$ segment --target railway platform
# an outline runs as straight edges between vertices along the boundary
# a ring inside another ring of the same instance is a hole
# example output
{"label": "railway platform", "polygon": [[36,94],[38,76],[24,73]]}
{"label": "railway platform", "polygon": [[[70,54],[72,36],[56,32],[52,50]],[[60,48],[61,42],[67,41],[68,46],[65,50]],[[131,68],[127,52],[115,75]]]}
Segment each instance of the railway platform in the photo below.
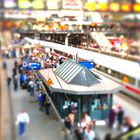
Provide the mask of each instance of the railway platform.
{"label": "railway platform", "polygon": [[[62,130],[62,125],[54,115],[47,116],[44,111],[40,111],[39,108],[38,104],[36,101],[36,97],[30,97],[29,91],[25,90],[24,90],[19,87],[17,91],[15,92],[13,87],[13,83],[11,83],[11,86],[9,91],[7,88],[6,78],[6,74],[4,70],[3,69],[1,72],[1,77],[2,85],[1,90],[2,88],[2,118],[1,120],[3,128],[3,135],[2,140],[19,140],[19,138],[17,134],[17,127],[15,124],[16,115],[19,113],[20,109],[24,108],[26,110],[30,117],[30,122],[27,126],[27,129],[26,134],[23,139],[26,140],[65,140],[64,138],[64,134]],[[123,104],[125,105],[126,103],[125,112],[129,115],[137,122],[139,121],[140,112],[138,108],[139,107],[135,108],[135,106],[131,105],[131,103],[126,101],[122,101],[122,97],[120,100],[120,97],[115,97],[116,101],[115,100],[115,105],[122,104],[122,102],[128,102]],[[114,135],[118,135],[120,132],[115,129],[109,130],[106,124],[102,126],[96,126],[95,130],[100,139],[101,140],[103,140],[105,135],[110,132]],[[6,60],[8,68],[7,69],[8,78],[12,76],[12,70],[15,59],[9,59],[7,60]],[[75,138],[70,135],[68,140],[75,140]],[[9,94],[11,95],[9,99]]]}

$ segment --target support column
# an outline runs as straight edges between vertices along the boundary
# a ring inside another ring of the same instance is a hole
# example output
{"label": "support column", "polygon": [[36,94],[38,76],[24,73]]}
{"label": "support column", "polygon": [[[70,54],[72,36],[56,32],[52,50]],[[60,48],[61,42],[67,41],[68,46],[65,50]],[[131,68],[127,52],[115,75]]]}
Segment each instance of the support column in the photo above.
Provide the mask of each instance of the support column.
{"label": "support column", "polygon": [[78,96],[78,111],[77,109],[78,122],[82,121],[81,120],[81,96]]}

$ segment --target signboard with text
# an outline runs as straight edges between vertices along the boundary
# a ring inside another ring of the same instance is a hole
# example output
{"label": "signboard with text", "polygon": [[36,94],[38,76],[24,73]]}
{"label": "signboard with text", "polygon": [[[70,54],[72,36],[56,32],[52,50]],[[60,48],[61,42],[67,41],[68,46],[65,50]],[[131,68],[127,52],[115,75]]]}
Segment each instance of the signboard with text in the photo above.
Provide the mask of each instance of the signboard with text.
{"label": "signboard with text", "polygon": [[23,69],[26,70],[40,70],[41,68],[41,63],[39,62],[28,62],[24,61],[22,65]]}

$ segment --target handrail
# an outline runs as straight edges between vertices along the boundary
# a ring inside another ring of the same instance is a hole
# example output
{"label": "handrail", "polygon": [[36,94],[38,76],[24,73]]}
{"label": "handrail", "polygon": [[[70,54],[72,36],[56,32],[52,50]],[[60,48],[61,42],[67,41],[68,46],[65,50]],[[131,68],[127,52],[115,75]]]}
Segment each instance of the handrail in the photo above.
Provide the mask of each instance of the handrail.
{"label": "handrail", "polygon": [[46,95],[48,98],[57,116],[61,123],[63,124],[63,123],[62,119],[55,106],[52,100],[48,94],[43,84],[40,80],[37,73],[32,69],[32,70],[34,74],[37,78],[39,82],[39,83],[43,89],[46,94]]}

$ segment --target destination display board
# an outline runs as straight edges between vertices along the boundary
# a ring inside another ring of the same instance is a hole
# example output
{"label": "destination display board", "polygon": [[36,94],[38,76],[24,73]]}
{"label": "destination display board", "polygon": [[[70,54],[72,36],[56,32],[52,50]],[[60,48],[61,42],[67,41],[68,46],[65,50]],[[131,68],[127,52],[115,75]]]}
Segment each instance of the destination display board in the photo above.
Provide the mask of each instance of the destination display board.
{"label": "destination display board", "polygon": [[22,65],[22,68],[25,70],[40,70],[41,68],[41,63],[39,62],[28,62],[24,61]]}

